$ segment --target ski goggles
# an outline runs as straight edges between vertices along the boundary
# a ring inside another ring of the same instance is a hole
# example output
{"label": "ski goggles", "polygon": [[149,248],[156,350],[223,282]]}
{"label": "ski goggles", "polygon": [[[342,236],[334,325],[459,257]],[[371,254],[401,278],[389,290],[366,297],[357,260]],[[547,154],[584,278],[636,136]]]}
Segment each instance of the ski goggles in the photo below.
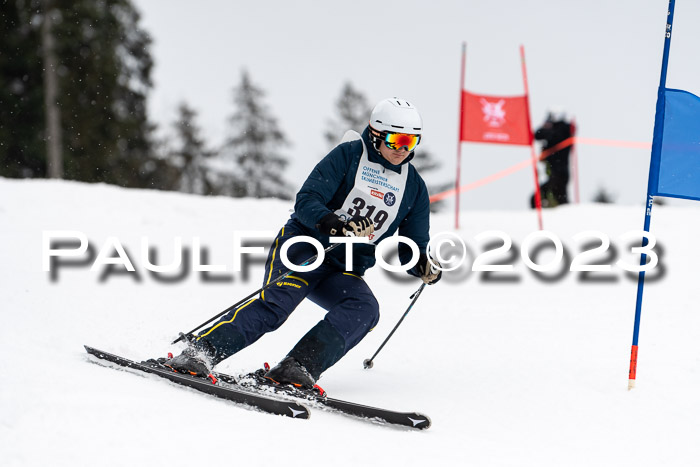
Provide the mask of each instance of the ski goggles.
{"label": "ski goggles", "polygon": [[393,150],[399,150],[404,148],[410,152],[413,151],[420,141],[421,138],[420,135],[400,133],[387,132],[384,141],[387,147]]}

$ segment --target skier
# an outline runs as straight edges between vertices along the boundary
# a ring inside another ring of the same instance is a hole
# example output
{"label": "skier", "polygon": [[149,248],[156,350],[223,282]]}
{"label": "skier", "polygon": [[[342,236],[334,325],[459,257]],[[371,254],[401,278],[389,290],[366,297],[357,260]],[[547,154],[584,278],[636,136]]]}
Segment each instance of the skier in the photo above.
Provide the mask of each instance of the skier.
{"label": "skier", "polygon": [[[305,297],[328,311],[325,317],[301,338],[284,359],[266,373],[265,377],[277,383],[311,389],[322,373],[337,362],[375,327],[379,319],[379,304],[362,276],[375,262],[375,245],[395,233],[413,240],[420,249],[420,260],[408,273],[421,279],[427,284],[435,284],[441,277],[440,264],[427,256],[426,248],[429,241],[429,197],[425,183],[410,162],[421,139],[422,119],[416,108],[406,100],[394,98],[380,101],[371,113],[369,124],[357,139],[339,144],[315,167],[297,194],[294,212],[272,243],[265,267],[264,284],[287,271],[278,254],[284,243],[298,236],[311,236],[328,247],[330,236],[368,237],[369,243],[352,245],[351,271],[346,271],[345,245],[328,252],[324,262],[313,271],[295,272],[276,285],[263,290],[258,297],[227,313],[218,322],[189,338],[189,347],[165,364],[176,371],[205,377],[212,367],[256,341],[263,335],[278,328]],[[299,264],[318,253],[310,243],[300,242],[288,248],[287,257],[293,264]],[[410,248],[402,243],[398,245],[401,264],[407,264],[413,256]]]}
{"label": "skier", "polygon": [[[543,159],[546,165],[546,172],[548,176],[548,180],[540,186],[542,207],[554,207],[558,205],[568,203],[568,197],[567,190],[570,176],[569,169],[569,156],[573,145],[569,145],[549,155]],[[566,116],[563,111],[551,110],[544,124],[535,132],[535,139],[544,141],[543,152],[556,146],[572,136],[574,132],[573,124],[567,121]],[[531,207],[535,208],[535,194],[531,198]]]}

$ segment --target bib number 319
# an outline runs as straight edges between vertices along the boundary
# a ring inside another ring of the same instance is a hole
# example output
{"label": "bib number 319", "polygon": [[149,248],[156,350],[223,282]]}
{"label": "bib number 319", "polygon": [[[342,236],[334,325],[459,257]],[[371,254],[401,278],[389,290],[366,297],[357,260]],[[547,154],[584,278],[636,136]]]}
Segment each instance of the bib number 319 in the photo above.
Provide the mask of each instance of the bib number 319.
{"label": "bib number 319", "polygon": [[[380,230],[390,215],[385,211],[381,210],[377,210],[376,206],[372,205],[367,205],[366,201],[363,198],[357,197],[352,200],[353,206],[348,209],[348,213],[350,217],[369,217],[375,225],[375,230]],[[366,208],[366,212],[361,212]]]}

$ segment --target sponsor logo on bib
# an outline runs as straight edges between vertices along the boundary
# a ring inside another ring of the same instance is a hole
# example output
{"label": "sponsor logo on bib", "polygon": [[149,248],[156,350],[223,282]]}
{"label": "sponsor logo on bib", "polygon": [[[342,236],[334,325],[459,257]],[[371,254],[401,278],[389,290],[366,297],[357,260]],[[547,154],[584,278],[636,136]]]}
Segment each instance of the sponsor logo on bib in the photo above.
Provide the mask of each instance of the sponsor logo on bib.
{"label": "sponsor logo on bib", "polygon": [[395,204],[396,200],[396,195],[392,192],[390,191],[385,194],[383,199],[384,203],[388,206],[392,206]]}

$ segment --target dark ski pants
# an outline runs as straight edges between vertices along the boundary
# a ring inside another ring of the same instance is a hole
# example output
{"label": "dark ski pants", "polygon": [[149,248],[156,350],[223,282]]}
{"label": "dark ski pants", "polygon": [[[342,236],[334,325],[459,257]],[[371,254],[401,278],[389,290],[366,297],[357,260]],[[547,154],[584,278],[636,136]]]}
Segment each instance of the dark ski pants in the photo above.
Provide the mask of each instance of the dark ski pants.
{"label": "dark ski pants", "polygon": [[[547,182],[540,185],[540,188],[542,207],[555,207],[555,206],[568,203],[568,196],[567,192],[569,180],[569,176],[567,175],[552,174]],[[536,203],[535,198],[535,194],[533,194],[530,201],[531,208],[535,208]]]}
{"label": "dark ski pants", "polygon": [[[287,355],[296,358],[317,380],[321,373],[334,364],[363,339],[379,320],[379,305],[371,290],[360,276],[339,270],[337,266],[324,263],[311,272],[294,272],[282,281],[264,290],[260,296],[229,312],[212,326],[200,332],[196,342],[213,354],[213,364],[217,363],[255,342],[263,335],[280,327],[305,297],[328,311],[325,317],[304,336]],[[264,285],[287,271],[280,258],[280,250],[284,242],[297,235],[293,225],[287,224],[279,233],[272,245],[266,264]],[[299,265],[317,253],[316,248],[303,241],[288,248],[287,257],[293,263]]]}

